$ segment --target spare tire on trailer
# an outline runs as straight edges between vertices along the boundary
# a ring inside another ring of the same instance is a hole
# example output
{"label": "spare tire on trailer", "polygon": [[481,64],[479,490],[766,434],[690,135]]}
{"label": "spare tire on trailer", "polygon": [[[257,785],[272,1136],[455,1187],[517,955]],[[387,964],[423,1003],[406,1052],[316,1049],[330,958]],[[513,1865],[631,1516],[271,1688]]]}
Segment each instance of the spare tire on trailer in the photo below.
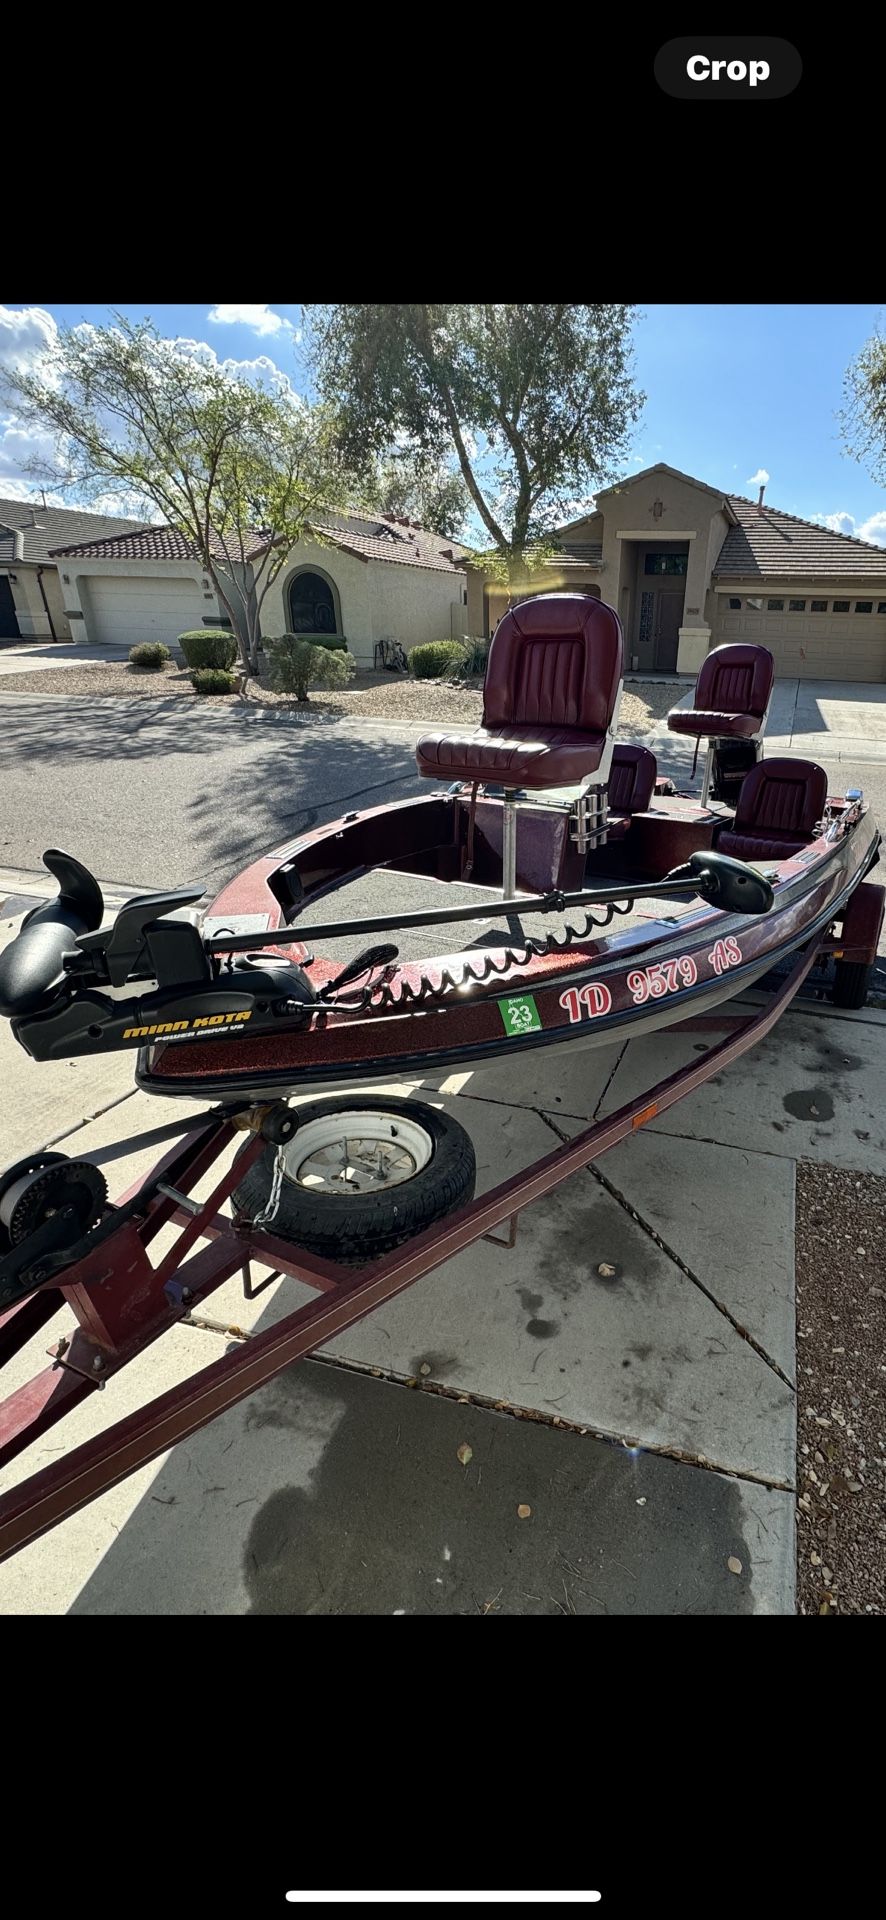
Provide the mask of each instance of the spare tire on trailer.
{"label": "spare tire on trailer", "polygon": [[[284,1168],[276,1214],[266,1230],[332,1261],[361,1265],[402,1244],[473,1198],[476,1170],[474,1146],[465,1129],[442,1110],[416,1100],[348,1095],[291,1109],[298,1121],[297,1131],[282,1149]],[[245,1173],[231,1198],[238,1215],[253,1222],[270,1200],[277,1149],[270,1145]],[[247,1141],[236,1158],[241,1158],[251,1143]]]}

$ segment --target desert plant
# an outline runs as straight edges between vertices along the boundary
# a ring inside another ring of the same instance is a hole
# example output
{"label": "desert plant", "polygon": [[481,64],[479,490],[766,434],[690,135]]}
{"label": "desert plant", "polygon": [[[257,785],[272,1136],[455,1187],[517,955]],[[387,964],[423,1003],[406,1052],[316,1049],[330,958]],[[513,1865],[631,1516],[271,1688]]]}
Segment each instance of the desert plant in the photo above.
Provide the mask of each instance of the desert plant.
{"label": "desert plant", "polygon": [[337,634],[312,634],[309,639],[312,645],[332,651],[347,651],[347,641],[344,636]]}
{"label": "desert plant", "polygon": [[177,644],[183,654],[188,668],[208,668],[229,669],[237,658],[237,636],[231,631],[223,629],[202,628],[184,633],[178,636]]}
{"label": "desert plant", "polygon": [[196,693],[203,696],[222,694],[233,694],[237,688],[237,676],[231,672],[218,667],[203,667],[193,670],[189,676]]}
{"label": "desert plant", "polygon": [[164,643],[156,642],[139,643],[129,650],[129,665],[141,670],[158,671],[170,660],[170,649]]}
{"label": "desert plant", "polygon": [[335,651],[316,645],[300,634],[286,633],[276,639],[267,642],[273,688],[277,691],[294,695],[300,701],[307,701],[309,686],[326,689],[343,687],[355,672],[356,661],[348,652]]}
{"label": "desert plant", "polygon": [[465,651],[465,658],[463,663],[456,666],[453,677],[460,679],[482,677],[485,673],[490,643],[486,637],[465,635],[462,638],[462,645]]}
{"label": "desert plant", "polygon": [[439,679],[463,666],[466,656],[466,648],[461,641],[448,640],[435,643],[428,643],[413,648],[407,656],[410,670],[416,679]]}

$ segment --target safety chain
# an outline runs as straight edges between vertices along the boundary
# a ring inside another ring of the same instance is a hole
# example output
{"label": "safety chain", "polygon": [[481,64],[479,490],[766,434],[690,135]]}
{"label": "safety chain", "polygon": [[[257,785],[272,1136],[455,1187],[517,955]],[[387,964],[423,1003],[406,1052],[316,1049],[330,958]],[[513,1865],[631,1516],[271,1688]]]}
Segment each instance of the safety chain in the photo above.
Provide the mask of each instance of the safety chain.
{"label": "safety chain", "polygon": [[273,1223],[279,1210],[283,1177],[285,1169],[285,1145],[281,1143],[277,1150],[274,1160],[270,1191],[265,1205],[250,1223],[253,1230],[266,1227]]}

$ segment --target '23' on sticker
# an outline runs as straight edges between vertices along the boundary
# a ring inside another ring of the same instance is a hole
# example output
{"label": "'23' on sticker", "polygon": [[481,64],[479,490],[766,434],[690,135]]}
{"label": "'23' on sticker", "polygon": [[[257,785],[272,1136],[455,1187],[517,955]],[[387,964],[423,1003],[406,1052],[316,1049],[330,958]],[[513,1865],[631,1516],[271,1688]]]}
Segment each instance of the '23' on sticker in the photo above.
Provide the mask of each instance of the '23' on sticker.
{"label": "'23' on sticker", "polygon": [[530,995],[521,995],[499,1002],[499,1008],[505,1030],[509,1036],[513,1037],[541,1029],[541,1022],[534,997]]}

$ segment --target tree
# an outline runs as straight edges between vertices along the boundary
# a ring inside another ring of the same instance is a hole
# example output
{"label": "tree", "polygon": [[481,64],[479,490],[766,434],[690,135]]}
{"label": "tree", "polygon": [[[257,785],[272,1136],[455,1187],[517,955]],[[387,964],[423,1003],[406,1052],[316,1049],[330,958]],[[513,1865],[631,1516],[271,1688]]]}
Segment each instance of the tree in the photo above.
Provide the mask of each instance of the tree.
{"label": "tree", "polygon": [[51,432],[56,452],[51,463],[31,462],[28,469],[85,502],[111,492],[150,518],[157,516],[191,542],[235,628],[245,668],[256,671],[263,600],[314,510],[334,503],[341,476],[324,412],[301,404],[282,375],[273,387],[226,369],[188,343],[164,340],[149,321],[134,323],[115,313],[112,326],[63,329],[37,372],[12,372],[5,378],[22,418]]}
{"label": "tree", "polygon": [[510,579],[523,577],[531,548],[568,514],[573,518],[601,482],[616,477],[644,399],[633,383],[631,337],[634,309],[625,305],[381,305],[355,304],[308,307],[311,361],[320,394],[334,413],[341,458],[364,473],[394,445],[417,474],[450,459],[456,461],[472,505]]}
{"label": "tree", "polygon": [[466,485],[459,470],[435,461],[427,465],[419,464],[405,453],[399,452],[381,460],[376,469],[355,486],[355,499],[363,506],[382,515],[395,518],[409,517],[426,530],[461,541],[470,505]]}
{"label": "tree", "polygon": [[844,382],[844,405],[839,416],[847,451],[866,467],[875,480],[886,486],[886,335],[878,331],[865,344],[847,371]]}

